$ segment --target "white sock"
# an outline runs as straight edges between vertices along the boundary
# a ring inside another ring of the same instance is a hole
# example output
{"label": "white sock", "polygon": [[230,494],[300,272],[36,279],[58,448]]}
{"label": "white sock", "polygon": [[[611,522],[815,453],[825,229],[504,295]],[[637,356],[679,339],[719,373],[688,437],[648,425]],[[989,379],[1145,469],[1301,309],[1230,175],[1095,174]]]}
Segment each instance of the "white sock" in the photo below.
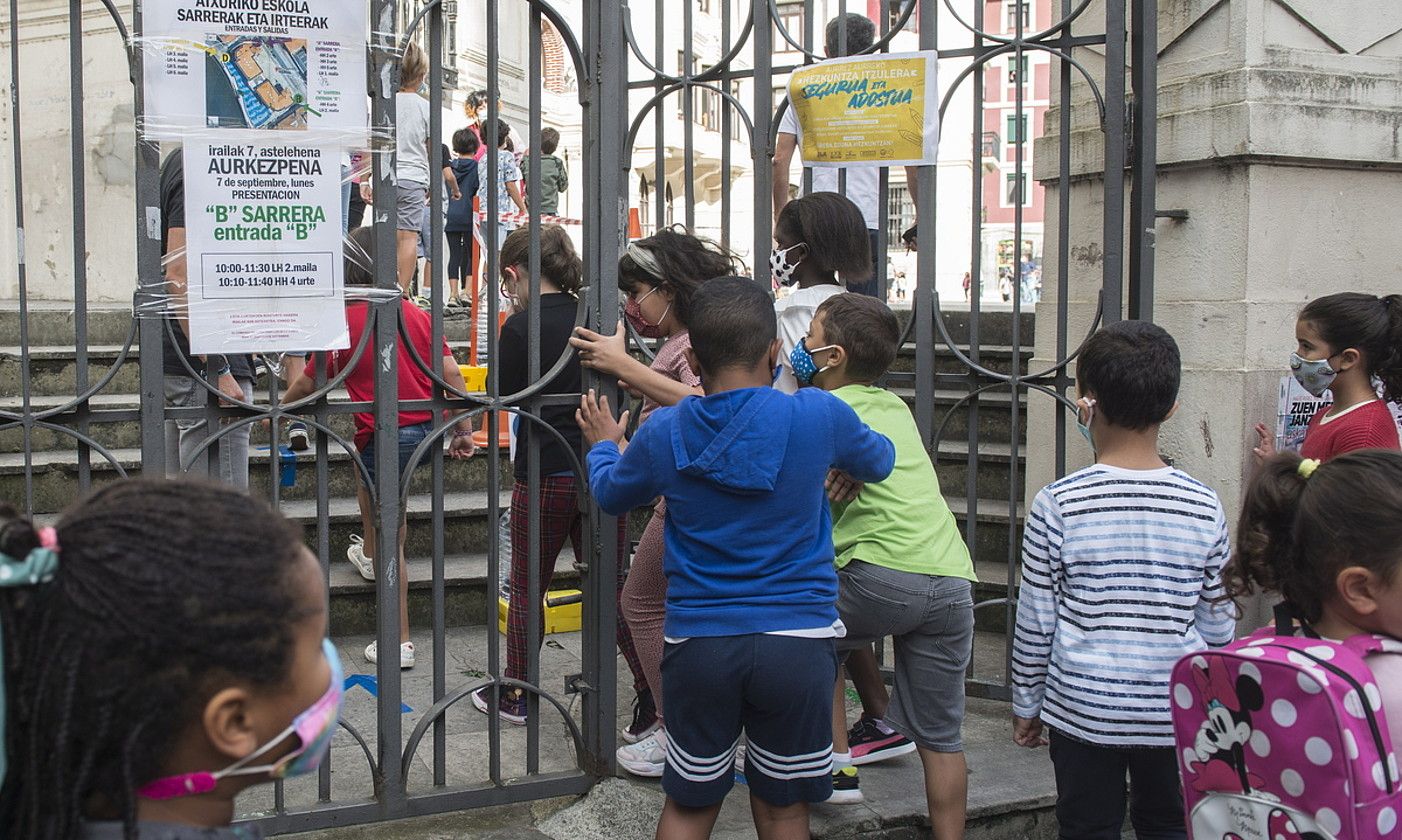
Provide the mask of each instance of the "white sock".
{"label": "white sock", "polygon": [[852,766],[852,756],[850,750],[847,752],[838,752],[834,751],[832,756],[833,760],[834,772]]}

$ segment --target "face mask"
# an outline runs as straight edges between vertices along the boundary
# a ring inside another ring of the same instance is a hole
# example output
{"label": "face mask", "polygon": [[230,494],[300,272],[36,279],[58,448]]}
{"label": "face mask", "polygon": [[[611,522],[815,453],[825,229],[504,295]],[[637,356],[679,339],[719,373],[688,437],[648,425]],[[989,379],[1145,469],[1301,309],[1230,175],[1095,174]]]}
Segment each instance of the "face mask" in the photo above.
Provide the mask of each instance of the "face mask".
{"label": "face mask", "polygon": [[624,316],[638,334],[644,338],[653,339],[663,337],[660,326],[670,310],[671,303],[669,302],[657,324],[652,324],[645,319],[641,312],[641,302],[661,287],[654,287],[640,298],[629,296],[624,305]]}
{"label": "face mask", "polygon": [[1291,353],[1289,365],[1294,378],[1305,390],[1315,397],[1319,397],[1330,388],[1338,372],[1330,367],[1328,358],[1313,360],[1304,359],[1296,353]]}
{"label": "face mask", "polygon": [[[331,672],[330,684],[325,694],[308,709],[297,716],[287,728],[250,755],[217,772],[196,772],[157,779],[140,788],[137,793],[143,798],[160,800],[207,793],[214,790],[219,780],[228,776],[265,774],[274,779],[281,779],[309,774],[316,770],[327,753],[339,719],[343,688],[343,674],[338,654],[328,638],[321,644]],[[255,766],[245,766],[295,734],[300,744],[274,764]]]}
{"label": "face mask", "polygon": [[1090,427],[1090,424],[1093,420],[1096,401],[1091,398],[1081,397],[1076,404],[1086,410],[1086,419],[1084,423],[1080,421],[1080,411],[1077,412],[1077,425],[1079,430],[1086,440],[1094,454],[1095,446]]}
{"label": "face mask", "polygon": [[820,352],[836,348],[839,345],[828,345],[817,348],[811,351],[806,348],[806,338],[800,340],[791,352],[790,357],[790,363],[797,381],[802,385],[811,385],[814,377],[820,373],[830,369],[832,365],[826,365],[819,369],[812,356],[812,352]]}
{"label": "face mask", "polygon": [[780,286],[789,286],[795,282],[794,275],[802,260],[796,261],[792,263],[788,262],[787,256],[788,252],[798,247],[805,245],[805,243],[798,243],[785,249],[779,249],[771,251],[770,264],[771,272],[774,279]]}

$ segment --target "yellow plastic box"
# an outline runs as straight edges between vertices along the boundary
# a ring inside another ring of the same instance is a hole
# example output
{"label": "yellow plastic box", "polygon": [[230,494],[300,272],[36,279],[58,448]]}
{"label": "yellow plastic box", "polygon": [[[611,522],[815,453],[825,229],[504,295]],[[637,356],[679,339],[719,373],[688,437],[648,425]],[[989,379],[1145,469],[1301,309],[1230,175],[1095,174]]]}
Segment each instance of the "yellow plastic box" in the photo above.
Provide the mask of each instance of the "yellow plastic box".
{"label": "yellow plastic box", "polygon": [[[545,634],[574,632],[581,629],[582,621],[582,591],[575,589],[549,591],[543,599],[543,607]],[[499,631],[503,634],[507,632],[508,598],[498,596],[498,621]],[[557,603],[561,601],[568,603]]]}
{"label": "yellow plastic box", "polygon": [[485,392],[487,385],[487,366],[459,365],[466,386],[465,390],[470,393]]}

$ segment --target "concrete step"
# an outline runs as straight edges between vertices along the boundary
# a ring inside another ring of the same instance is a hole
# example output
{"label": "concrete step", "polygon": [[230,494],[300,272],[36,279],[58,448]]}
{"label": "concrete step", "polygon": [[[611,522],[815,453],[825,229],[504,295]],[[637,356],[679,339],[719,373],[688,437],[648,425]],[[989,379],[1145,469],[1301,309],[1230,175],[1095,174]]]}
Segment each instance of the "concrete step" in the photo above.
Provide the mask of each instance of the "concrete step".
{"label": "concrete step", "polygon": [[[125,343],[134,323],[130,305],[94,304],[88,306],[85,313],[86,324],[79,330],[78,317],[71,302],[47,301],[29,301],[26,320],[29,342],[32,346],[45,345],[75,345],[81,331],[89,345],[120,345]],[[18,299],[0,300],[0,336],[13,336],[16,342],[20,333],[20,309]],[[443,319],[445,334],[450,340],[467,340],[470,326],[468,314],[449,309]]]}
{"label": "concrete step", "polygon": [[[30,344],[28,354],[28,393],[32,396],[71,396],[77,393],[79,351],[73,346]],[[106,377],[116,365],[114,376],[102,389],[103,394],[136,394],[139,390],[140,349],[134,345],[123,353],[123,344],[93,345],[86,348],[87,373],[85,389],[90,388]],[[0,397],[18,397],[25,393],[24,384],[25,358],[19,345],[0,346]],[[467,340],[448,337],[449,348],[462,364],[470,360],[470,344]],[[266,376],[255,382],[256,391],[266,395],[270,382]]]}
{"label": "concrete step", "polygon": [[[136,448],[140,446],[139,403],[135,394],[104,394],[91,397],[84,406],[92,413],[117,412],[114,420],[90,423],[88,434],[101,445],[109,449]],[[1012,401],[1006,391],[985,393],[978,398],[978,422],[979,440],[984,443],[1006,444],[1010,438]],[[943,424],[940,443],[967,440],[970,401],[961,401],[966,392],[940,388],[935,393],[935,425],[937,432]],[[28,448],[32,451],[57,450],[73,450],[77,445],[70,435],[43,428],[34,428]],[[22,452],[26,448],[23,429],[13,427],[0,430],[0,454]],[[56,408],[72,402],[72,397],[43,396],[30,398],[32,410],[41,411]],[[353,421],[348,414],[332,416],[329,424],[336,433],[349,439],[353,432]],[[0,411],[19,413],[22,409],[22,400],[17,397],[0,397]],[[73,428],[80,418],[79,414],[71,412],[50,418],[49,422]],[[1019,437],[1025,440],[1026,422],[1026,394],[1019,394]],[[892,391],[913,406],[915,389],[907,387],[893,387]],[[267,431],[256,424],[251,435],[255,445],[268,443]],[[330,402],[346,402],[349,398],[344,391],[336,391],[329,396]]]}
{"label": "concrete step", "polygon": [[[0,497],[42,513],[60,511],[70,503],[79,487],[79,462],[76,450],[56,450],[37,451],[30,456],[32,499],[25,496],[25,459],[22,453],[0,454]],[[485,491],[490,459],[484,453],[465,462],[444,458],[444,486],[447,491]],[[142,476],[143,467],[139,448],[124,448],[111,451],[115,464],[94,452],[89,457],[90,481],[95,486],[117,479],[119,466],[129,478]],[[328,450],[328,495],[333,498],[355,497],[357,483],[351,455],[332,445]],[[315,448],[296,455],[296,472],[293,486],[278,486],[279,498],[291,501],[315,500],[317,494]],[[262,498],[271,498],[274,481],[280,477],[281,466],[275,466],[265,446],[250,453],[250,492]],[[432,486],[432,471],[426,462],[412,476],[410,488],[412,493],[429,493]],[[506,451],[499,450],[502,484],[510,486],[512,470]]]}
{"label": "concrete step", "polygon": [[[443,557],[444,609],[444,627],[454,627],[497,622],[498,583],[489,576],[488,556],[485,551],[468,554],[451,554]],[[376,584],[361,577],[343,553],[330,556],[330,625],[332,635],[373,634],[376,630]],[[410,627],[431,627],[433,622],[433,563],[429,557],[407,557]],[[577,588],[580,576],[574,567],[572,549],[567,545],[558,557],[549,589]],[[510,568],[510,555],[502,555],[502,568]]]}
{"label": "concrete step", "polygon": [[[78,336],[77,317],[72,303],[55,301],[29,301],[26,319],[30,343],[34,345],[74,345]],[[130,305],[92,304],[87,307],[85,333],[89,344],[123,344],[131,329],[132,314]],[[977,321],[979,343],[984,346],[1011,345],[1013,318],[1011,311],[995,310],[980,311]],[[963,303],[942,306],[941,316],[953,341],[967,344],[970,336],[971,314]],[[0,336],[18,336],[20,332],[19,300],[0,300]],[[451,339],[466,340],[469,320],[465,314],[449,311],[444,316],[445,332]],[[1035,317],[1032,311],[1023,311],[1019,323],[1019,344],[1030,346],[1035,338]],[[912,316],[909,308],[899,307],[894,310],[904,329]]]}

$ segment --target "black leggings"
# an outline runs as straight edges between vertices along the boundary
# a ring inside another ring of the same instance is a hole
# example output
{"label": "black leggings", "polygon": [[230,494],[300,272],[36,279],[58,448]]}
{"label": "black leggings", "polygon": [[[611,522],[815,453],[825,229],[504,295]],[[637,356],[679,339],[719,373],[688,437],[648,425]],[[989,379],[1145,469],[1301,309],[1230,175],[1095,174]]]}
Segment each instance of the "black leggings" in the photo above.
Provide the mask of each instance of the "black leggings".
{"label": "black leggings", "polygon": [[471,259],[472,247],[472,231],[447,231],[449,256],[448,265],[449,290],[453,293],[467,289],[472,273]]}

